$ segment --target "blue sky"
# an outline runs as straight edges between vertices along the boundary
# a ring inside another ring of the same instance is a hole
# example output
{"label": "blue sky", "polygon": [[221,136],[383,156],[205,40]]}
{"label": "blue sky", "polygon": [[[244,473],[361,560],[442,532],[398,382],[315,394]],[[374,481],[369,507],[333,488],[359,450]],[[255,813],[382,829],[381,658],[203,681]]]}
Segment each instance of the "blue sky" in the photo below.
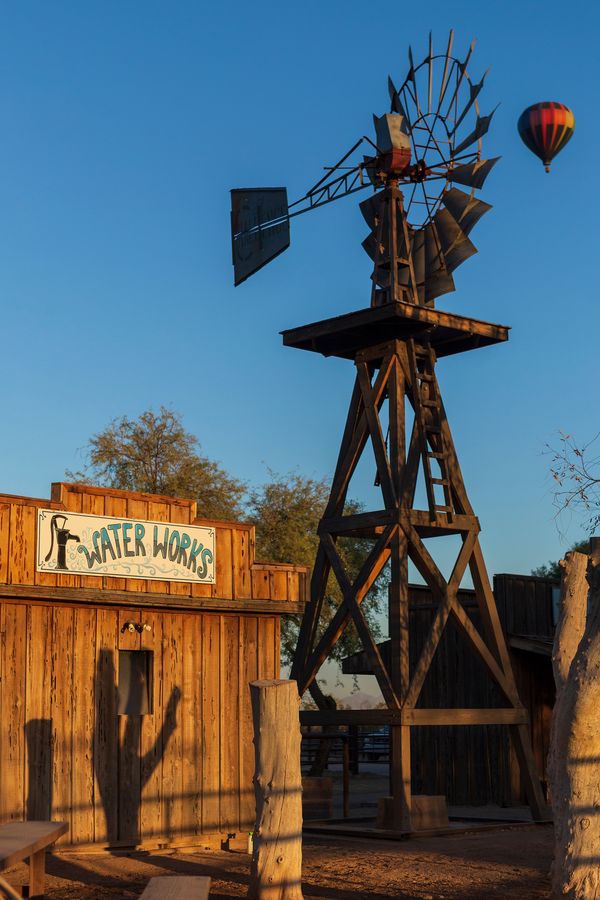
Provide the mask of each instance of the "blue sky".
{"label": "blue sky", "polygon": [[[388,72],[401,82],[407,70],[407,43],[422,57],[430,28],[440,49],[453,26],[460,56],[475,36],[474,77],[492,67],[480,102],[485,113],[501,102],[485,145],[486,155],[502,155],[481,196],[495,207],[473,234],[479,253],[456,273],[458,291],[438,301],[438,307],[513,326],[509,344],[441,361],[438,373],[471,498],[482,523],[484,548],[491,571],[524,571],[565,551],[553,521],[552,494],[544,448],[564,428],[584,442],[600,429],[597,377],[598,337],[597,221],[599,120],[596,110],[599,12],[589,3],[449,3],[388,7],[387,14],[352,2],[202,4],[190,2],[27,2],[0,4],[0,288],[3,342],[0,360],[3,436],[0,446],[1,491],[48,497],[49,484],[80,464],[79,448],[114,417],[166,404],[180,412],[208,455],[251,484],[264,480],[267,466],[281,473],[294,468],[319,477],[332,471],[353,377],[351,363],[282,348],[280,330],[369,305],[369,261],[359,245],[366,231],[354,197],[294,221],[291,250],[242,286],[233,289],[229,239],[229,188],[236,186],[287,185],[291,200],[302,194],[360,135],[371,129],[371,113],[386,110]],[[515,122],[524,106],[545,99],[561,100],[575,110],[577,132],[548,175],[519,141]],[[579,538],[581,527],[573,521],[566,542]],[[367,480],[356,485],[357,496],[368,499]]]}

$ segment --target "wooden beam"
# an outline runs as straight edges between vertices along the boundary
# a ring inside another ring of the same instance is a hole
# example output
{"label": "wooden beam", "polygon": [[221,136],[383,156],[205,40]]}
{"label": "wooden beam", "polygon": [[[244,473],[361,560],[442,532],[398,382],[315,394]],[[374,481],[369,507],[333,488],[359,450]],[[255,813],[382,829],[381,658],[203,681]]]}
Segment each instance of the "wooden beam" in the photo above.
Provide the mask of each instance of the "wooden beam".
{"label": "wooden beam", "polygon": [[300,710],[300,721],[302,725],[310,726],[315,725],[330,726],[357,725],[378,726],[388,724],[401,724],[401,710],[381,709],[349,710]]}
{"label": "wooden beam", "polygon": [[403,526],[408,539],[408,554],[411,559],[430,588],[435,597],[440,599],[445,596],[447,588],[447,584],[435,562],[429,553],[415,529],[411,526]]}
{"label": "wooden beam", "polygon": [[451,610],[461,630],[504,694],[509,701],[514,704],[519,703],[518,693],[512,680],[508,680],[471,620],[459,601],[453,598],[451,604]]}
{"label": "wooden beam", "polygon": [[503,708],[472,709],[468,708],[422,709],[408,709],[403,710],[381,709],[353,710],[300,710],[300,721],[302,725],[311,726],[319,725],[340,727],[344,725],[359,725],[376,726],[387,725],[437,726],[458,725],[456,726],[497,724],[504,725],[521,725],[527,723],[527,713],[524,709]]}
{"label": "wooden beam", "polygon": [[488,577],[479,541],[475,542],[473,553],[469,564],[483,626],[490,648],[498,660],[507,680],[513,684],[516,693],[516,688],[509,653],[497,609],[495,600]]}
{"label": "wooden beam", "polygon": [[375,456],[382,493],[387,508],[397,508],[397,499],[392,477],[389,459],[386,451],[385,442],[380,420],[378,414],[376,397],[370,381],[367,364],[361,363],[356,366],[362,393],[371,440]]}
{"label": "wooden beam", "polygon": [[443,534],[460,534],[472,531],[480,532],[480,525],[477,517],[469,515],[453,514],[450,522],[446,513],[438,513],[433,520],[429,511],[407,509],[405,518],[415,527],[421,538],[434,537]]}
{"label": "wooden beam", "polygon": [[513,725],[510,729],[511,738],[519,763],[526,794],[534,820],[540,822],[551,819],[551,814],[545,801],[542,790],[540,780],[537,774],[537,766],[533,755],[528,718],[527,721]]}
{"label": "wooden beam", "polygon": [[447,594],[438,607],[427,638],[423,646],[419,660],[415,669],[405,701],[406,707],[414,707],[418,699],[435,653],[447,622],[450,611],[450,601]]}
{"label": "wooden beam", "polygon": [[468,708],[454,709],[439,709],[415,709],[403,711],[403,717],[413,725],[439,726],[454,725],[489,725],[493,724],[510,725],[523,724],[527,722],[527,714],[524,709],[502,708],[472,709]]}
{"label": "wooden beam", "polygon": [[[344,598],[342,603],[327,626],[316,647],[310,655],[304,667],[295,671],[295,677],[298,683],[300,697],[315,678],[318,671],[332,648],[340,637],[347,625],[352,614]],[[364,563],[351,589],[358,602],[360,603],[378,576],[389,557],[388,545],[398,526],[394,525],[388,527],[376,544]]]}
{"label": "wooden beam", "polygon": [[58,587],[45,585],[0,584],[0,598],[27,600],[67,604],[158,608],[167,610],[180,609],[190,611],[218,611],[238,613],[244,612],[278,614],[303,614],[306,605],[305,601],[238,600],[153,593],[100,590],[85,588]]}
{"label": "wooden beam", "polygon": [[318,529],[319,535],[327,533],[334,535],[341,535],[347,532],[384,526],[398,520],[394,510],[384,509],[383,510],[345,515],[321,519]]}
{"label": "wooden beam", "polygon": [[348,577],[338,553],[334,540],[330,534],[325,533],[321,535],[321,544],[326,553],[335,576],[341,589],[342,593],[345,597],[352,592],[353,586]]}
{"label": "wooden beam", "polygon": [[463,536],[463,542],[448,583],[448,591],[453,597],[458,590],[467,566],[473,552],[474,545],[477,538],[477,531],[471,531]]}
{"label": "wooden beam", "polygon": [[349,593],[347,600],[358,633],[376,678],[385,701],[390,708],[400,708],[400,701],[393,687],[387,670],[383,662],[377,645],[370,631],[361,609],[353,595]]}

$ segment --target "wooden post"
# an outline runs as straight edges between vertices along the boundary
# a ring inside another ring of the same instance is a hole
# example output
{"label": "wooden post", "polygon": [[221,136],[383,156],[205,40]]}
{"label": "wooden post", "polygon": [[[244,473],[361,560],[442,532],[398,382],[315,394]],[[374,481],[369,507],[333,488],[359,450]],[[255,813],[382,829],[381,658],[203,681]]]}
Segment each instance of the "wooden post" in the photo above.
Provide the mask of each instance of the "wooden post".
{"label": "wooden post", "polygon": [[253,720],[255,752],[255,769],[254,782],[256,801],[256,820],[253,839],[253,850],[248,897],[252,900],[302,900],[301,876],[302,854],[302,797],[300,757],[299,695],[296,681],[265,680],[252,682],[250,686]]}

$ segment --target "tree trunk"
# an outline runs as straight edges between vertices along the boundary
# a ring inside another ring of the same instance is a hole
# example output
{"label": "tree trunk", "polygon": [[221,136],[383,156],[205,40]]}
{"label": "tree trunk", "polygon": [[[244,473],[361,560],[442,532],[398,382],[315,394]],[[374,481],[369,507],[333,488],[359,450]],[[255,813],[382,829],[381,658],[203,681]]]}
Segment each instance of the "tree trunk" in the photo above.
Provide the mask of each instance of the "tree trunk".
{"label": "tree trunk", "polygon": [[256,757],[254,781],[257,813],[253,839],[253,850],[248,897],[252,900],[302,900],[301,876],[302,856],[302,798],[300,756],[299,696],[296,681],[270,680],[250,683]]}
{"label": "tree trunk", "polygon": [[[553,716],[551,753],[549,762],[555,829],[555,854],[552,876],[552,897],[576,900],[600,900],[600,780],[597,775],[600,762],[600,538],[591,540],[591,555],[588,563],[586,584],[582,577],[582,561],[574,558],[579,554],[569,554],[564,567],[561,594],[561,616],[558,627],[553,661],[557,680],[557,700]],[[569,667],[569,655],[575,652]],[[583,619],[586,625],[581,636]]]}
{"label": "tree trunk", "polygon": [[581,552],[569,552],[561,563],[561,591],[559,617],[555,633],[552,660],[558,700],[567,680],[572,663],[585,630],[588,586],[586,576],[588,557]]}

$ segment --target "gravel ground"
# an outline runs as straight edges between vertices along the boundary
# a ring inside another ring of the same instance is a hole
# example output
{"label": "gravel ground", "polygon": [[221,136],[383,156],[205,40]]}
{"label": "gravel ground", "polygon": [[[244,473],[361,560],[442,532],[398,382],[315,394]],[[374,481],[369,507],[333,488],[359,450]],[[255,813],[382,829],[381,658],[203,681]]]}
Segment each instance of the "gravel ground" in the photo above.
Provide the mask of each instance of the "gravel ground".
{"label": "gravel ground", "polygon": [[[308,836],[304,841],[303,863],[303,892],[306,900],[386,900],[392,898],[431,900],[462,898],[481,900],[495,898],[532,900],[549,897],[549,870],[552,852],[552,829],[547,825],[396,842]],[[53,856],[47,860],[47,899],[52,900],[98,900],[138,897],[152,875],[185,874],[211,875],[211,900],[246,896],[250,857],[240,852],[187,852],[153,853],[126,856],[91,854]],[[15,885],[27,881],[27,868],[21,864],[4,876]]]}

